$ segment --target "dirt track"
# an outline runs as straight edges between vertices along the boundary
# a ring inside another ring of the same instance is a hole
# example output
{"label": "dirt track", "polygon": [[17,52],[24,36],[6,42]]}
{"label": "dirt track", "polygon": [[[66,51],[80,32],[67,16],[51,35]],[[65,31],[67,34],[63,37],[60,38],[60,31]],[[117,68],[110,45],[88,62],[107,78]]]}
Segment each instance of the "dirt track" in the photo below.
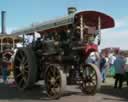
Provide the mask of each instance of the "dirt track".
{"label": "dirt track", "polygon": [[18,91],[17,88],[12,87],[8,87],[10,86],[8,85],[3,84],[0,80],[0,102],[32,102],[64,102],[128,102],[128,87],[126,87],[125,82],[123,89],[114,89],[112,83],[113,85],[113,79],[111,79],[109,78],[106,83],[107,84],[103,84],[100,91],[94,96],[87,96],[83,95],[77,87],[71,86],[67,86],[67,88],[64,95],[58,100],[49,100],[47,97],[42,85],[39,85],[43,83],[41,81],[40,84],[35,85],[33,88],[28,90],[29,91],[22,92]]}

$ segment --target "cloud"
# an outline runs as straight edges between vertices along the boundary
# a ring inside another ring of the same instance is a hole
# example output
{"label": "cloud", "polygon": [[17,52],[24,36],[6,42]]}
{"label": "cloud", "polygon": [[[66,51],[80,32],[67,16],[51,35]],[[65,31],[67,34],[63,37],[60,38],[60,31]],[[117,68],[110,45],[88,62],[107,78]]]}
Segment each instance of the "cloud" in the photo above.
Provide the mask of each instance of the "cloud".
{"label": "cloud", "polygon": [[128,30],[121,31],[123,30],[119,31],[114,30],[110,30],[102,34],[102,42],[100,48],[111,47],[120,47],[122,49],[127,49],[128,51],[128,45],[127,47],[128,41]]}
{"label": "cloud", "polygon": [[126,17],[122,17],[120,18],[115,20],[115,27],[110,29],[104,30],[101,32],[103,33],[102,36],[102,42],[100,48],[103,49],[101,48],[112,47],[120,47],[122,49],[128,50],[128,45],[127,47],[128,41],[128,22],[127,24],[128,20],[128,16],[124,16]]}
{"label": "cloud", "polygon": [[115,20],[115,24],[116,28],[121,28],[127,26],[126,20],[127,22],[128,20],[127,21],[128,18],[124,17],[123,17],[120,19]]}

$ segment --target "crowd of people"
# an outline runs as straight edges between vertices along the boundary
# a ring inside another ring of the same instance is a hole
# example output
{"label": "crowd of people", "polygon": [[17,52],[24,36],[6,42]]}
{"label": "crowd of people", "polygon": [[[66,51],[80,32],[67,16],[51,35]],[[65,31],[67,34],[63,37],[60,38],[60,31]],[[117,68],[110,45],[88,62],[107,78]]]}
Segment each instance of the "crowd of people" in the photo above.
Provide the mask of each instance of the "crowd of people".
{"label": "crowd of people", "polygon": [[121,51],[116,51],[118,52],[113,53],[115,52],[109,54],[103,53],[101,53],[98,57],[97,54],[93,52],[93,53],[90,54],[90,58],[87,59],[88,64],[89,63],[92,63],[97,65],[101,73],[101,78],[103,83],[107,82],[106,81],[106,77],[107,75],[113,77],[115,80],[114,84],[114,88],[122,88],[122,85],[124,81],[126,81],[128,86],[128,55],[125,54]]}
{"label": "crowd of people", "polygon": [[114,88],[122,88],[122,85],[124,81],[126,81],[128,86],[128,56],[126,55],[124,55],[124,53],[120,51],[117,52],[109,55],[110,56],[105,56],[105,54],[103,54],[101,55],[100,64],[100,68],[102,80],[102,82],[105,82],[106,78],[107,71],[108,71],[110,75],[114,77],[115,81],[114,84]]}

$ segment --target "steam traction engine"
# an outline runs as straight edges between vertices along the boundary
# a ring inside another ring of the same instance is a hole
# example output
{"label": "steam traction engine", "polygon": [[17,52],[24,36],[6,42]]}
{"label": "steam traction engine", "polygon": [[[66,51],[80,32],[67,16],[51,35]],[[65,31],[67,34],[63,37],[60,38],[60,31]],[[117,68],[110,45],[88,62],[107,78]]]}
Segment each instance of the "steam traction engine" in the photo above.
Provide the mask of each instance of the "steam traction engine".
{"label": "steam traction engine", "polygon": [[[67,16],[39,24],[33,26],[29,28],[23,29],[13,32],[13,34],[29,34],[33,35],[33,41],[30,46],[28,45],[22,48],[19,48],[15,56],[14,63],[14,75],[17,86],[20,90],[24,90],[28,88],[33,85],[33,84],[39,80],[44,80],[46,88],[47,93],[50,98],[58,98],[62,95],[66,85],[79,85],[82,92],[86,94],[95,94],[95,93],[100,87],[100,77],[99,68],[96,67],[96,65],[90,63],[86,63],[87,58],[91,52],[96,52],[98,44],[100,44],[101,35],[100,34],[100,30],[103,29],[114,27],[114,20],[109,16],[105,14],[95,11],[81,11],[83,12],[78,12]],[[37,32],[42,36],[36,40],[35,41],[35,37],[34,33]],[[98,43],[93,43],[95,42],[96,39]]]}

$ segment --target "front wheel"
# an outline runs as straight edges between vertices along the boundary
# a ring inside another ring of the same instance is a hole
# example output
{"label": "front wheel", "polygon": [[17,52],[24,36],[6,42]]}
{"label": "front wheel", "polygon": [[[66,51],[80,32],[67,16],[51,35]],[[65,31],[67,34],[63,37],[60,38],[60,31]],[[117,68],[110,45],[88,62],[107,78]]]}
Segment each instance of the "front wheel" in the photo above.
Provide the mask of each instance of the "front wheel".
{"label": "front wheel", "polygon": [[52,64],[50,66],[49,64],[47,71],[46,72],[45,79],[45,83],[48,97],[52,99],[57,99],[63,94],[66,84],[66,76],[63,72],[60,65]]}
{"label": "front wheel", "polygon": [[89,94],[94,95],[99,88],[100,90],[101,82],[101,77],[100,72],[97,66],[93,64],[88,64],[86,65],[81,65],[82,74],[81,75],[82,80],[81,87],[81,91],[85,94]]}
{"label": "front wheel", "polygon": [[13,68],[14,72],[14,75],[15,81],[17,85],[18,89],[23,90],[27,89],[28,88],[33,85],[36,81],[37,75],[37,70],[36,57],[33,51],[31,50],[33,49],[27,48],[19,48],[17,52],[14,59],[14,70]]}

